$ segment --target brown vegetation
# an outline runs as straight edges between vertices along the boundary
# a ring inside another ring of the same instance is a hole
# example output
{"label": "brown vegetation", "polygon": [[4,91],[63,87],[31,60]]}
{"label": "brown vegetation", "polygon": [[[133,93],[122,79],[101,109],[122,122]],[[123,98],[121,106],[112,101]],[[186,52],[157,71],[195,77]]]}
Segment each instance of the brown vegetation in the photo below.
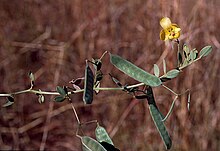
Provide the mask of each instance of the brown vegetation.
{"label": "brown vegetation", "polygon": [[[220,33],[218,29],[220,22],[219,8],[220,4],[218,0],[160,0],[156,1],[150,0],[87,0],[32,0],[14,1],[0,0],[0,93],[7,93],[25,89],[29,87],[29,82],[27,74],[30,70],[36,75],[36,89],[48,90],[55,90],[56,86],[69,85],[68,82],[74,78],[82,77],[84,73],[85,60],[94,57],[100,57],[103,52],[107,50],[128,59],[135,64],[152,73],[153,64],[157,63],[162,69],[162,59],[166,58],[168,69],[174,68],[176,63],[176,50],[159,39],[160,26],[158,21],[164,16],[168,16],[182,28],[180,42],[188,44],[190,48],[197,48],[198,50],[207,45],[213,45],[212,54],[189,67],[177,78],[166,84],[177,92],[182,92],[187,89],[191,88],[191,108],[189,113],[187,109],[187,95],[183,95],[177,102],[173,112],[167,121],[166,125],[171,135],[173,142],[172,150],[220,150],[220,97],[219,93],[220,85]],[[77,123],[69,102],[57,103],[52,102],[54,96],[46,96],[46,103],[39,104],[35,95],[31,94],[22,94],[15,97],[15,102],[13,106],[0,109],[0,149],[26,150],[31,149],[37,150],[41,149],[52,150],[72,150],[77,151],[81,150],[80,140],[75,135]],[[99,95],[95,96],[93,105],[85,106],[82,100],[82,94],[72,95],[71,97],[81,120],[86,121],[97,119],[101,125],[105,127],[111,136],[115,144],[121,151],[165,150],[163,144],[150,116],[147,103],[135,100],[124,92],[110,92],[102,91]],[[165,88],[154,88],[156,100],[161,111],[165,114],[168,110],[174,97]],[[123,83],[132,84],[137,83],[109,65],[109,57],[104,58],[103,73],[112,73]],[[94,137],[95,124],[84,127],[84,132],[88,135]],[[106,74],[102,86],[109,87],[115,86]],[[1,98],[1,106],[4,102],[4,98]]]}

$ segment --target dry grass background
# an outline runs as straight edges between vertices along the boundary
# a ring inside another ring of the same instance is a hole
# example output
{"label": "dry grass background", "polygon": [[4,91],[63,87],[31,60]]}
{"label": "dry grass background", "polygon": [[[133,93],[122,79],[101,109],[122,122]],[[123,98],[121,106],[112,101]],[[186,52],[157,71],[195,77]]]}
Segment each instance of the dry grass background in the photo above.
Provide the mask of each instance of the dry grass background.
{"label": "dry grass background", "polygon": [[[181,42],[187,43],[190,47],[200,49],[206,45],[213,45],[213,50],[212,54],[189,67],[177,78],[166,84],[179,93],[191,87],[191,108],[189,113],[187,109],[187,96],[183,95],[176,103],[173,113],[166,123],[173,141],[173,146],[171,150],[190,150],[194,151],[203,150],[210,150],[215,151],[220,150],[220,97],[219,92],[220,84],[220,33],[218,29],[220,22],[219,8],[220,4],[219,0],[161,0],[155,1],[135,0],[92,0],[88,1],[74,0],[32,0],[14,1],[0,0],[0,92],[11,92],[28,88],[29,84],[27,74],[29,70],[34,71],[36,78],[36,89],[49,90],[54,90],[57,85],[69,85],[68,82],[74,78],[82,77],[84,72],[85,60],[100,56],[106,50],[124,57],[148,71],[152,73],[153,64],[157,63],[161,68],[161,59],[166,58],[168,68],[174,68],[176,61],[176,52],[172,47],[159,40],[159,33],[161,29],[159,22],[161,17],[168,16],[182,28]],[[45,104],[39,104],[35,95],[31,94],[23,94],[15,97],[16,101],[13,106],[0,109],[0,149],[12,150],[72,150],[77,151],[81,150],[80,140],[75,135],[77,127],[75,118],[68,102],[54,103],[51,96],[46,96]],[[163,144],[150,116],[146,102],[139,102],[123,92],[102,92],[94,100],[94,105],[84,107],[81,94],[70,96],[82,122],[97,119],[101,125],[105,126],[112,137],[116,147],[123,151],[165,150]],[[159,107],[164,114],[168,111],[173,97],[168,91],[162,88],[154,88],[155,94]],[[109,64],[109,56],[104,58],[103,73],[112,72],[122,83],[135,84],[134,80],[128,78]],[[85,134],[94,137],[95,124],[84,127]],[[109,77],[105,76],[103,86],[114,86]],[[4,98],[1,98],[1,106],[4,102]]]}

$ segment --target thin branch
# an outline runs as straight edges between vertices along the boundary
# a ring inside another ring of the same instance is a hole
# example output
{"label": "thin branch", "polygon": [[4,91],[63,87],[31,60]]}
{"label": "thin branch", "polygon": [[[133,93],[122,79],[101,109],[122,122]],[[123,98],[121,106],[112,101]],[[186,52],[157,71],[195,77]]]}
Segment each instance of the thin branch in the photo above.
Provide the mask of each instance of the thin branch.
{"label": "thin branch", "polygon": [[[36,94],[49,95],[61,95],[57,92],[52,92],[44,91],[40,90],[42,91],[36,90],[27,89],[25,90],[20,91],[9,93],[7,93],[3,94],[5,93],[0,94],[0,97],[5,97],[13,95],[16,95],[24,93],[32,93]],[[112,88],[103,87],[99,88],[94,88],[94,90],[107,91],[112,91],[123,90],[123,88]],[[68,92],[68,95],[73,94],[71,93],[75,94],[73,93],[79,93],[84,92],[84,89],[79,89],[81,90],[77,90],[70,92]],[[130,87],[132,87],[131,85]]]}
{"label": "thin branch", "polygon": [[178,94],[168,87],[162,84],[162,86],[168,90],[172,93],[177,96],[181,95],[179,94]]}
{"label": "thin branch", "polygon": [[178,97],[177,95],[174,99],[168,112],[164,119],[162,119],[163,122],[166,121],[167,118],[169,117],[173,110],[174,105]]}
{"label": "thin branch", "polygon": [[77,120],[78,125],[82,124],[81,123],[79,119],[76,111],[72,103],[71,104],[72,108],[75,116]]}

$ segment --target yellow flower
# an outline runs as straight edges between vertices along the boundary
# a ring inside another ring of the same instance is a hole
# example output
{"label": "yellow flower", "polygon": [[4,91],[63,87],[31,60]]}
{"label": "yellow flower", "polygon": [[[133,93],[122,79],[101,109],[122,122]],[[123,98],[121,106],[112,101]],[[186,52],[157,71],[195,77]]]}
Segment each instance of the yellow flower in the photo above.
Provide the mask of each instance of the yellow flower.
{"label": "yellow flower", "polygon": [[160,22],[161,27],[163,28],[160,33],[160,39],[166,41],[164,40],[168,40],[169,38],[169,40],[178,39],[180,36],[180,30],[181,30],[179,26],[177,24],[173,24],[169,18],[167,17],[165,17],[161,19]]}

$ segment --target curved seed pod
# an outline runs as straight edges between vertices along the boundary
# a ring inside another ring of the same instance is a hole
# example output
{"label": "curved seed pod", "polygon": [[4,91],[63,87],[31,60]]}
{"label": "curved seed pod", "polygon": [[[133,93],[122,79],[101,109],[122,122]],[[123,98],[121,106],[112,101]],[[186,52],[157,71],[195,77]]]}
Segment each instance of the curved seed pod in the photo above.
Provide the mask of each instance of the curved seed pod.
{"label": "curved seed pod", "polygon": [[82,146],[83,151],[107,151],[101,144],[92,138],[87,136],[83,136],[82,138],[81,136],[81,140],[83,147]]}
{"label": "curved seed pod", "polygon": [[86,62],[85,75],[84,87],[83,100],[85,104],[91,104],[93,100],[93,92],[94,80],[94,76],[92,71],[88,64],[87,60]]}
{"label": "curved seed pod", "polygon": [[129,76],[140,82],[142,82],[146,84],[146,85],[153,86],[158,86],[162,84],[161,80],[157,77],[151,74],[136,66],[130,62],[124,59],[119,56],[111,54],[110,55],[110,60],[113,65],[121,71],[128,75]]}
{"label": "curved seed pod", "polygon": [[105,129],[105,128],[98,125],[95,130],[95,133],[97,141],[102,142],[106,142],[112,145],[114,145],[111,139]]}
{"label": "curved seed pod", "polygon": [[170,149],[172,145],[172,141],[168,133],[164,124],[162,120],[162,118],[159,112],[158,113],[158,109],[152,104],[149,105],[150,113],[155,124],[165,145],[166,149]]}
{"label": "curved seed pod", "polygon": [[153,91],[151,87],[149,85],[146,90],[147,90],[146,97],[148,101],[149,106],[150,104],[154,105],[156,109],[157,109],[160,114],[163,120],[164,116],[159,110],[156,104],[154,97]]}

